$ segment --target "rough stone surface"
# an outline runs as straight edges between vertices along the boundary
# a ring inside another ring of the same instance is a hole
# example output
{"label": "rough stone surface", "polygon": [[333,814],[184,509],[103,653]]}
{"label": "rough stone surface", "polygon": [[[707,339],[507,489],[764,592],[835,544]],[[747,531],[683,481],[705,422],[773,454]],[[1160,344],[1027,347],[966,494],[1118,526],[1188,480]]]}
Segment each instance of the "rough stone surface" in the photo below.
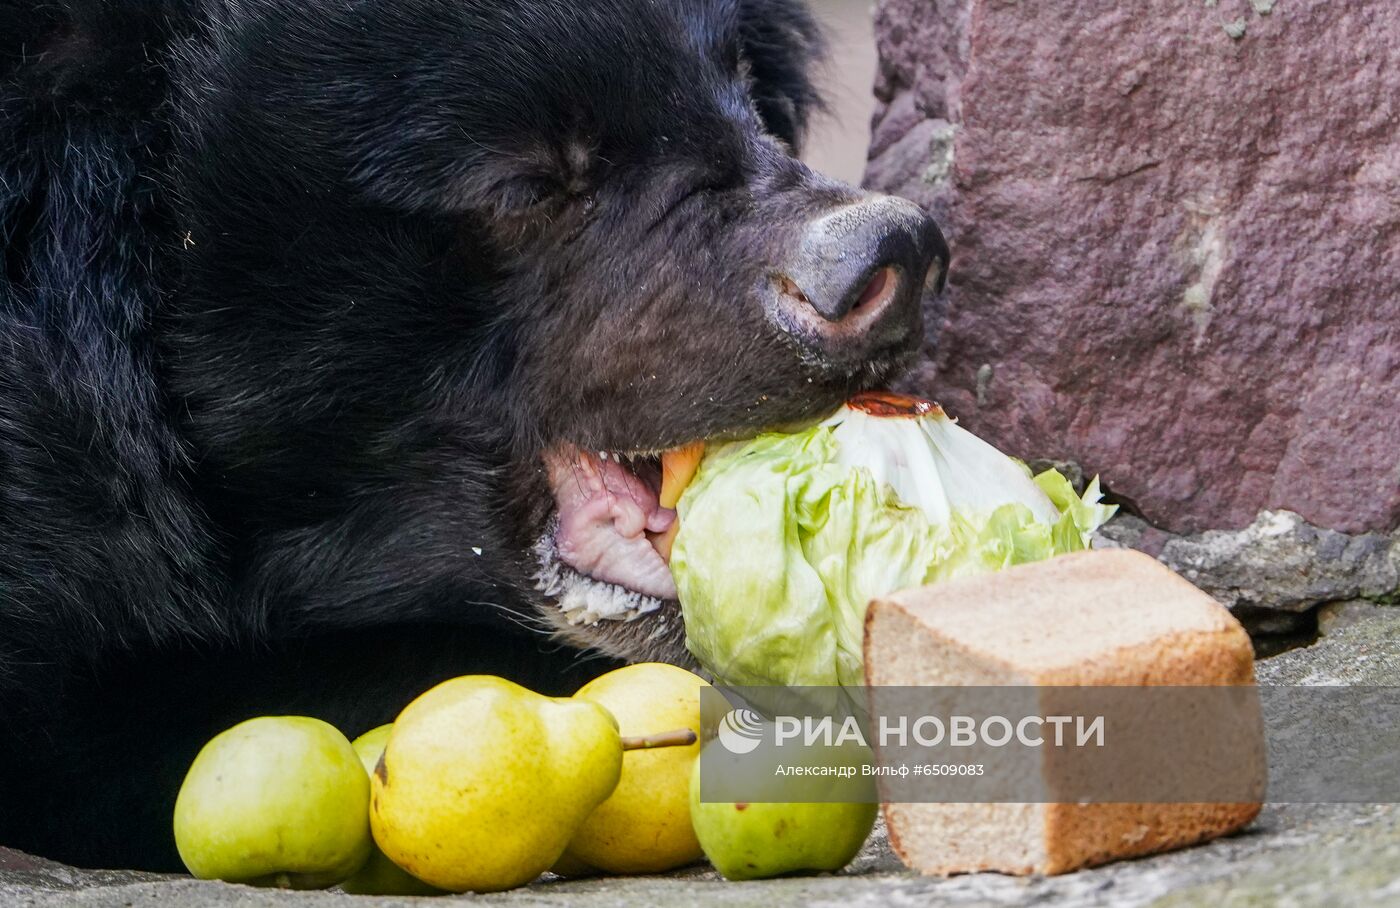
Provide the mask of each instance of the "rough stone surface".
{"label": "rough stone surface", "polygon": [[955,247],[948,295],[929,316],[941,330],[933,356],[913,382],[917,391],[939,399],[971,429],[1019,456],[1075,460],[1138,508],[1148,522],[1176,533],[1245,527],[1264,509],[1294,510],[1314,525],[1355,533],[1392,530],[1400,521],[1400,225],[1400,7],[1361,0],[1144,0],[1132,3],[1073,0],[880,0],[881,99],[867,183],[920,200],[941,215]]}
{"label": "rough stone surface", "polygon": [[465,903],[590,908],[663,905],[678,908],[780,908],[806,906],[861,908],[925,905],[968,906],[1112,906],[1116,908],[1157,905],[1394,905],[1400,898],[1396,867],[1400,867],[1400,812],[1392,805],[1288,805],[1268,808],[1246,833],[1193,849],[1059,877],[1022,879],[983,873],[944,880],[921,878],[903,870],[881,842],[851,873],[729,884],[710,872],[692,872],[673,876],[544,883],[500,895],[434,899],[376,898],[335,893],[286,893],[180,879],[155,880],[114,873],[89,876],[69,869],[72,886],[53,888],[8,880],[8,872],[0,868],[0,901],[9,908],[190,906],[346,908]]}
{"label": "rough stone surface", "polygon": [[1381,598],[1400,588],[1400,548],[1390,536],[1371,534],[1352,536],[1310,526],[1293,512],[1265,512],[1250,526],[1241,532],[1213,531],[1194,537],[1172,539],[1164,545],[1160,559],[1195,583],[1209,578],[1214,594],[1231,607],[1265,607],[1298,611],[1318,603],[1355,598]]}
{"label": "rough stone surface", "polygon": [[1294,616],[1319,604],[1357,599],[1388,602],[1400,596],[1400,534],[1346,534],[1310,525],[1294,512],[1264,512],[1249,526],[1239,531],[1210,531],[1193,535],[1167,534],[1132,516],[1115,519],[1101,530],[1096,545],[1103,547],[1131,547],[1147,551],[1226,605],[1254,631],[1279,634],[1295,627]]}
{"label": "rough stone surface", "polygon": [[[1321,637],[1316,645],[1297,649],[1258,663],[1257,673],[1260,684],[1321,686],[1342,685],[1387,687],[1400,686],[1400,609],[1358,601],[1331,605],[1320,622]],[[1400,864],[1395,870],[1400,876]]]}
{"label": "rough stone surface", "polygon": [[[539,883],[513,892],[488,896],[435,899],[432,904],[466,903],[591,908],[630,905],[687,908],[780,908],[803,906],[874,908],[923,905],[970,906],[1135,906],[1394,905],[1400,902],[1400,806],[1383,804],[1347,805],[1270,805],[1245,832],[1196,848],[1052,878],[1014,878],[988,873],[941,879],[920,878],[902,869],[878,833],[848,873],[729,884],[708,870],[694,869],[663,877]],[[285,893],[135,873],[77,870],[0,849],[0,904],[10,908],[49,908],[59,906],[238,908],[301,906],[308,908],[374,908],[429,904],[421,900],[361,897],[334,893]],[[1400,685],[1400,608],[1354,603],[1330,608],[1319,642],[1258,663],[1258,677],[1262,684]]]}

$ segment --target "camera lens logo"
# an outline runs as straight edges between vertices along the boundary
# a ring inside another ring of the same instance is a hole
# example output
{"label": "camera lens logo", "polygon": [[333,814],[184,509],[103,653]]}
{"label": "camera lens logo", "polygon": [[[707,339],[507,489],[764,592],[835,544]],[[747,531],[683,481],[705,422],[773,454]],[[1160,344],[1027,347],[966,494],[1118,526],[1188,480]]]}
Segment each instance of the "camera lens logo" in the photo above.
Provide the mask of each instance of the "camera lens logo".
{"label": "camera lens logo", "polygon": [[760,715],[750,709],[735,709],[728,712],[718,725],[717,736],[722,746],[731,753],[741,755],[753,752],[762,742],[764,724]]}

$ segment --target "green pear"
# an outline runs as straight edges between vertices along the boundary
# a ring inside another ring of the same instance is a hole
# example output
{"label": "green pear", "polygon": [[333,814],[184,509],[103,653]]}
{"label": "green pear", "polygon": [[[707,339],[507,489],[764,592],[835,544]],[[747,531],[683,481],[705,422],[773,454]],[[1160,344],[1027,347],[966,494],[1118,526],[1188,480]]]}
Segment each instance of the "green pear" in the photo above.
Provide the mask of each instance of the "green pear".
{"label": "green pear", "polygon": [[174,816],[174,834],[179,855],[192,874],[198,878],[295,888],[325,888],[347,879],[361,867],[371,850],[368,817],[370,786],[359,758],[345,736],[324,721],[303,717],[262,717],[243,722],[213,738],[197,755],[178,794]]}
{"label": "green pear", "polygon": [[352,746],[365,769],[368,774],[372,774],[378,761],[386,746],[393,727],[393,723],[387,723],[376,727],[364,733],[352,741]]}
{"label": "green pear", "polygon": [[[765,803],[761,802],[701,802],[702,759],[695,761],[690,781],[690,806],[695,832],[707,858],[724,877],[731,880],[761,879],[801,871],[836,871],[847,865],[860,850],[873,828],[878,808],[873,795],[873,785],[868,787],[869,798],[862,802]],[[845,756],[842,760],[856,766],[869,753],[864,747]]]}
{"label": "green pear", "polygon": [[[345,892],[361,895],[396,895],[409,896],[438,894],[442,891],[418,879],[396,865],[375,845],[364,867],[340,885]],[[391,723],[376,727],[355,739],[352,744],[364,767],[367,774],[372,774],[384,750],[393,727]]]}
{"label": "green pear", "polygon": [[617,787],[624,751],[616,720],[600,705],[584,700],[546,698],[498,677],[468,676],[446,681],[417,698],[398,717],[372,779],[371,821],[375,840],[393,862],[430,885],[456,892],[505,890],[528,883],[555,864],[580,824]]}

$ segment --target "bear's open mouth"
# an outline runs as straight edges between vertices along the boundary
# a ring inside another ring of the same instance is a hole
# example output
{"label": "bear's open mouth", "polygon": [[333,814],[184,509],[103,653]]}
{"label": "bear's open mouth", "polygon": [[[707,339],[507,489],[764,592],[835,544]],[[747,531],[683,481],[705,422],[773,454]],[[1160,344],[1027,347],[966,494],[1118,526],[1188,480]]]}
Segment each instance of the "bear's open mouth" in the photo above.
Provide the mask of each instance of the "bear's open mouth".
{"label": "bear's open mouth", "polygon": [[[555,599],[571,624],[594,624],[602,620],[633,620],[677,599],[669,565],[670,551],[678,526],[674,505],[698,461],[698,447],[692,447],[693,456],[581,450],[573,446],[557,446],[543,457],[557,512],[536,547],[539,564],[537,584],[540,591]],[[676,460],[688,461],[690,467],[679,478],[673,465]],[[667,458],[669,477],[663,481],[663,456]]]}

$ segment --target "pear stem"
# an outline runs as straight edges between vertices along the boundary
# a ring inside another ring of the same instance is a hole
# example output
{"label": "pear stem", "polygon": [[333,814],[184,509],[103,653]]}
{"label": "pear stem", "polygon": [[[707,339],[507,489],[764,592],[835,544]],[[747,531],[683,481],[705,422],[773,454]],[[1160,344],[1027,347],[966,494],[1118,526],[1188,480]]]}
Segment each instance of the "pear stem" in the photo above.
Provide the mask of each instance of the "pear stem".
{"label": "pear stem", "polygon": [[687,746],[695,743],[697,739],[695,732],[688,728],[684,728],[675,730],[640,736],[625,736],[621,738],[623,751],[639,750],[678,746]]}

